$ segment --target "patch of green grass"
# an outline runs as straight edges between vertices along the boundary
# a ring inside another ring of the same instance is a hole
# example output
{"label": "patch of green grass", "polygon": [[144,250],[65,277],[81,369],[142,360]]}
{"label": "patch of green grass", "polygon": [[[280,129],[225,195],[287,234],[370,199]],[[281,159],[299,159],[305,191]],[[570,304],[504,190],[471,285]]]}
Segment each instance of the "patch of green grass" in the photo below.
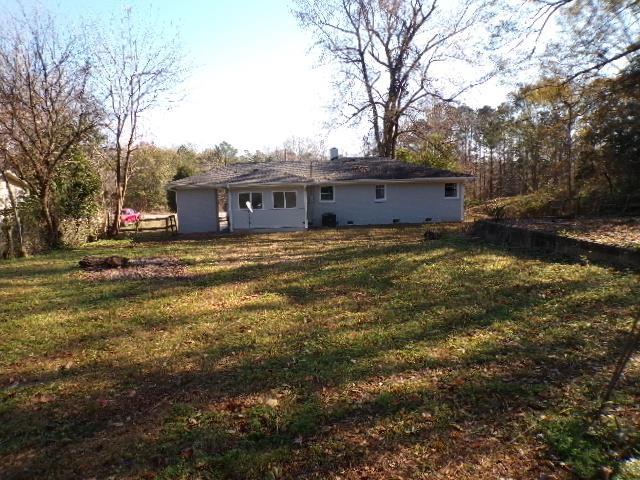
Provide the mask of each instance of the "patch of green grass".
{"label": "patch of green grass", "polygon": [[577,417],[556,419],[545,424],[543,429],[545,437],[557,455],[570,464],[572,468],[580,478],[591,479],[599,475],[601,468],[609,463],[610,457],[607,453],[606,444],[597,436],[589,432],[589,427],[585,419]]}
{"label": "patch of green grass", "polygon": [[586,479],[600,478],[604,469],[612,470],[617,466],[624,477],[626,470],[633,471],[633,463],[630,467],[619,461],[630,455],[637,455],[640,447],[640,435],[636,425],[622,425],[616,416],[608,415],[597,421],[590,420],[582,415],[580,411],[576,409],[572,416],[560,415],[551,416],[541,423],[541,429],[544,436],[556,455],[569,465],[578,477]]}
{"label": "patch of green grass", "polygon": [[[599,456],[603,449],[565,423],[550,424],[545,440],[536,436],[539,415],[579,415],[593,406],[640,299],[637,275],[594,266],[558,263],[542,257],[500,249],[463,236],[450,227],[442,240],[423,242],[421,228],[353,229],[223,237],[207,240],[97,242],[78,249],[0,263],[0,478],[115,478],[413,478],[441,476],[451,478],[536,478],[556,471],[544,441],[568,463],[574,459],[587,473],[612,459]],[[187,275],[179,278],[123,279],[89,279],[76,269],[77,260],[86,255],[175,256],[187,262]],[[634,364],[622,384],[615,415],[631,432],[637,425],[638,367]]]}

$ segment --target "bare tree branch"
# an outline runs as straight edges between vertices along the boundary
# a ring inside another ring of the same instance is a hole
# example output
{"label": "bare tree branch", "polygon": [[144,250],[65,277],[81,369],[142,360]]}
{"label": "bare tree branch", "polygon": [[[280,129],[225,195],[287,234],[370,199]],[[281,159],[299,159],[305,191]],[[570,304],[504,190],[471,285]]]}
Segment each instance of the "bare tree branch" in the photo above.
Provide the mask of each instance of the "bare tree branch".
{"label": "bare tree branch", "polygon": [[[448,61],[471,64],[474,59],[466,58],[457,45],[470,41],[472,27],[480,27],[487,18],[484,1],[478,0],[462,0],[455,3],[456,7],[441,4],[436,0],[419,0],[380,2],[372,0],[333,0],[326,2],[310,0],[298,0],[297,16],[302,26],[311,29],[316,34],[316,43],[326,59],[340,66],[340,76],[337,81],[341,115],[348,121],[358,123],[365,120],[371,124],[371,133],[378,155],[393,157],[401,130],[402,119],[413,110],[420,110],[422,103],[435,96],[444,98],[450,95],[441,93],[452,88],[433,67],[438,63]],[[469,85],[480,83],[472,80]]]}

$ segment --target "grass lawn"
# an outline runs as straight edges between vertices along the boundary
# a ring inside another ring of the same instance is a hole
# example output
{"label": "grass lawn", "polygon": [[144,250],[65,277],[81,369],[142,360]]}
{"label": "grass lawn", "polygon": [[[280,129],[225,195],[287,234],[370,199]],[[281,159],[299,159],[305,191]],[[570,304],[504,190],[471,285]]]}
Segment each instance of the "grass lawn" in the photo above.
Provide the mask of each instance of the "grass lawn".
{"label": "grass lawn", "polygon": [[[617,395],[616,405],[597,432],[582,432],[578,419],[592,407],[640,302],[639,276],[607,268],[559,262],[502,249],[456,234],[425,244],[420,227],[316,231],[163,242],[113,241],[0,264],[0,478],[340,478],[344,479],[469,478],[549,479],[596,475],[601,464],[632,455],[640,418],[640,365],[633,363]],[[172,255],[188,262],[187,274],[178,278],[96,281],[76,269],[77,260],[87,254],[138,256]],[[609,423],[616,426],[617,443],[608,436]]]}

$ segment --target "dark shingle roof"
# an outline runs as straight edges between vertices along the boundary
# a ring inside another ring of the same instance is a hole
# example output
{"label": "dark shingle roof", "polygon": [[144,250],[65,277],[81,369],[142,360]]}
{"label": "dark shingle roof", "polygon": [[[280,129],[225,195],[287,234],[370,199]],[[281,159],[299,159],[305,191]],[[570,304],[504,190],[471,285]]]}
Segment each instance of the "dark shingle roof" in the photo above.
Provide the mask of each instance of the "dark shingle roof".
{"label": "dark shingle roof", "polygon": [[331,182],[372,179],[379,180],[392,180],[430,178],[470,178],[470,175],[408,163],[387,158],[375,157],[342,157],[334,160],[308,162],[278,161],[254,163],[238,163],[216,168],[207,173],[171,182],[167,188],[192,188],[202,186],[215,186],[253,184],[327,183]]}

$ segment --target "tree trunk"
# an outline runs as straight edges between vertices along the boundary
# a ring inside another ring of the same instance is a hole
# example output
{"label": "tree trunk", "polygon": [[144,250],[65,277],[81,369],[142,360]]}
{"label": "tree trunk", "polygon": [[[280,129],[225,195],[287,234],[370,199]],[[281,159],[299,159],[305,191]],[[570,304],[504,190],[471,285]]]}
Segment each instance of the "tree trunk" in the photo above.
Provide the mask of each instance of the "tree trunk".
{"label": "tree trunk", "polygon": [[118,122],[118,128],[116,134],[116,145],[115,184],[116,202],[114,216],[109,233],[107,234],[116,235],[120,234],[120,217],[123,206],[122,183],[122,149],[120,141],[122,133],[122,126],[119,119]]}
{"label": "tree trunk", "polygon": [[4,235],[6,239],[7,244],[6,249],[2,254],[2,258],[6,259],[13,258],[14,247],[13,244],[13,238],[11,226],[8,222],[0,225],[0,230]]}
{"label": "tree trunk", "polygon": [[121,186],[117,184],[116,193],[116,207],[111,227],[111,234],[116,235],[120,233],[120,218],[123,207],[124,201],[122,193]]}
{"label": "tree trunk", "polygon": [[57,217],[51,206],[51,193],[48,188],[45,188],[40,195],[40,204],[45,222],[46,230],[45,234],[46,236],[46,242],[49,247],[53,249],[61,247],[61,234],[59,228],[59,222]]}
{"label": "tree trunk", "polygon": [[574,183],[573,160],[573,148],[572,129],[574,118],[572,105],[568,105],[568,115],[566,137],[567,172],[567,187],[569,200],[573,202],[574,192]]}
{"label": "tree trunk", "polygon": [[130,146],[128,146],[123,160],[121,148],[117,153],[118,157],[117,164],[116,187],[116,209],[114,218],[112,224],[112,234],[116,235],[120,233],[121,229],[121,224],[120,219],[128,186],[128,178],[130,165],[129,160],[131,153]]}
{"label": "tree trunk", "polygon": [[494,172],[494,149],[492,145],[490,148],[489,170],[488,183],[488,194],[490,199],[494,198],[493,182]]}

